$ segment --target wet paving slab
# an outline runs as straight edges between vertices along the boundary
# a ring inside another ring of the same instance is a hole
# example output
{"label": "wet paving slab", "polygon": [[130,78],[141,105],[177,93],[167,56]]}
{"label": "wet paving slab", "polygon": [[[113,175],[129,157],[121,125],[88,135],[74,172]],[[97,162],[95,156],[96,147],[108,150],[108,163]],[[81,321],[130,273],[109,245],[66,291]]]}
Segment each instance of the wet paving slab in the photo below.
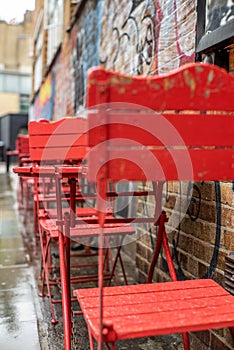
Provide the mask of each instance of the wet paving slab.
{"label": "wet paving slab", "polygon": [[[63,329],[61,303],[55,304],[55,310],[58,323],[55,325],[51,323],[51,316],[48,297],[41,298],[39,297],[41,281],[38,278],[40,266],[40,256],[39,247],[35,250],[33,226],[33,212],[17,210],[17,202],[16,197],[18,177],[11,173],[8,175],[1,173],[1,165],[0,167],[0,350],[63,350]],[[116,346],[116,350],[182,350],[183,348],[180,335],[171,335],[169,336],[143,338],[117,342]],[[72,350],[90,350],[89,339],[86,324],[82,315],[73,315],[73,322]],[[123,255],[128,277],[129,283],[135,283],[135,269],[129,259]],[[55,300],[61,297],[59,285],[53,288],[53,293]],[[57,248],[56,243],[54,247],[55,254],[53,258],[56,265],[58,265]],[[79,307],[78,302],[74,302],[72,305],[72,311],[79,311]],[[73,288],[83,288],[88,287],[85,285],[74,285]],[[124,282],[120,275],[120,284]]]}
{"label": "wet paving slab", "polygon": [[32,277],[28,268],[17,268],[11,267],[4,270],[0,269],[1,273],[0,283],[1,287],[0,292],[0,346],[1,350],[17,350],[15,349],[23,350],[40,349],[40,345],[38,336],[37,319],[36,309],[35,306],[33,288],[31,284]]}

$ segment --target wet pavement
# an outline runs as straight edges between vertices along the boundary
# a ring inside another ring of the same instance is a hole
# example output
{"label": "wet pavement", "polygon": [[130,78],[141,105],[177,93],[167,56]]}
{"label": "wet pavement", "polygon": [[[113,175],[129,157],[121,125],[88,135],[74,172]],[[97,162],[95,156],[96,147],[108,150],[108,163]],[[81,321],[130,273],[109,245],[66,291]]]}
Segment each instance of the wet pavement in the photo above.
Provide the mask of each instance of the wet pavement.
{"label": "wet pavement", "polygon": [[[9,175],[6,174],[4,165],[0,163],[0,350],[63,350],[63,332],[61,310],[61,304],[55,304],[56,315],[59,322],[55,325],[50,323],[51,316],[47,297],[43,298],[39,298],[39,289],[40,281],[38,280],[40,261],[40,254],[35,248],[34,241],[33,222],[33,212],[29,210],[18,210],[16,194],[17,190],[18,178],[10,171]],[[172,335],[161,337],[153,337],[117,342],[116,350],[183,350],[180,335]],[[89,343],[87,329],[82,315],[74,315],[73,320],[73,329],[72,350],[89,350]],[[136,283],[135,278],[135,269],[128,257],[124,256],[125,265],[127,269],[128,279],[130,283]],[[60,298],[60,292],[59,287],[53,288],[54,298]],[[72,306],[73,311],[79,311],[79,306],[76,301]],[[56,256],[56,246],[54,246],[54,263],[58,264]]]}
{"label": "wet pavement", "polygon": [[41,349],[38,334],[38,307],[36,304],[37,298],[35,298],[35,282],[33,269],[28,262],[28,254],[25,248],[22,237],[20,233],[17,218],[17,211],[14,187],[14,182],[11,177],[6,175],[4,167],[1,167],[0,180],[0,349],[3,350],[34,350]]}

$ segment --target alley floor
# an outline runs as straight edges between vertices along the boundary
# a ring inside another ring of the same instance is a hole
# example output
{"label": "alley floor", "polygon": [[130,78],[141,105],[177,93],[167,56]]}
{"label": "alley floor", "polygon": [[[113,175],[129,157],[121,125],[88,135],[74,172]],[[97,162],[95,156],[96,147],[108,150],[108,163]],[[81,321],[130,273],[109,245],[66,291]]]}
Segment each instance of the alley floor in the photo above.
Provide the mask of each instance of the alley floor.
{"label": "alley floor", "polygon": [[[11,171],[7,175],[4,164],[0,164],[0,350],[63,350],[63,332],[61,306],[59,303],[55,305],[56,313],[59,322],[55,325],[51,324],[48,298],[39,298],[40,281],[38,280],[40,261],[40,256],[39,247],[35,249],[33,226],[33,214],[32,210],[19,209],[17,203],[17,198],[18,178]],[[162,337],[154,337],[117,342],[117,350],[179,350],[183,349],[180,335],[173,335]],[[89,350],[89,343],[87,329],[82,315],[73,315],[73,329],[72,350]],[[127,269],[128,278],[130,283],[136,283],[134,273],[135,269],[127,257],[124,257],[125,265]],[[55,298],[60,298],[60,290],[56,287],[53,292]],[[79,305],[75,301],[72,305],[73,312],[79,310]],[[58,260],[55,247],[54,259]]]}
{"label": "alley floor", "polygon": [[40,350],[40,342],[38,334],[38,322],[41,317],[35,285],[34,270],[30,263],[29,255],[25,247],[19,228],[17,214],[18,216],[15,194],[16,182],[9,176],[5,174],[5,168],[1,165],[0,180],[0,349],[3,350],[27,350]]}

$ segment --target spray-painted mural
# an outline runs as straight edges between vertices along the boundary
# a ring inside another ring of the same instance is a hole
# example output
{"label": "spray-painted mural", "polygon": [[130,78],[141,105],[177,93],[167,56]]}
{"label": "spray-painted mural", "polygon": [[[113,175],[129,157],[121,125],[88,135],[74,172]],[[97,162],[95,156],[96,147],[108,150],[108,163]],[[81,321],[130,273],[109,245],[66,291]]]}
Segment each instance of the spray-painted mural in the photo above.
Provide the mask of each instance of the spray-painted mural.
{"label": "spray-painted mural", "polygon": [[187,62],[194,61],[195,41],[195,34],[196,12],[195,7],[196,5],[194,0],[156,0],[157,26],[156,30],[157,34],[157,49],[156,53],[157,69],[157,73],[163,73],[178,67]]}
{"label": "spray-painted mural", "polygon": [[75,86],[74,109],[76,114],[79,110],[80,106],[84,104],[84,95],[86,84],[86,74],[89,67],[102,64],[106,69],[112,69],[124,73],[134,75],[149,75],[157,73],[163,73],[177,67],[186,62],[190,62],[194,60],[195,37],[195,25],[196,17],[195,4],[194,0],[132,0],[127,2],[120,0],[109,0],[103,1],[99,0],[94,2],[88,1],[84,9],[84,13],[77,24],[76,30],[72,34],[73,48],[72,61]]}
{"label": "spray-painted mural", "polygon": [[122,72],[134,75],[141,74],[147,75],[155,71],[155,62],[154,58],[156,41],[155,26],[155,16],[156,12],[155,5],[155,1],[151,0],[145,1],[131,1],[125,2],[117,0],[110,0],[103,2],[102,17],[107,19],[103,23],[101,29],[101,34],[99,44],[99,51],[100,61],[108,69],[113,69]]}
{"label": "spray-painted mural", "polygon": [[54,81],[51,76],[50,74],[42,85],[39,93],[35,100],[34,107],[34,119],[37,120],[42,119],[46,119],[51,120],[52,118],[53,113],[54,93]]}
{"label": "spray-painted mural", "polygon": [[81,21],[81,25],[76,32],[72,33],[72,60],[74,83],[74,113],[77,114],[80,108],[84,103],[84,96],[86,88],[86,76],[87,70],[91,67],[96,66],[100,64],[98,53],[99,31],[99,22],[101,18],[101,2],[98,2],[94,7],[94,3],[88,2],[86,7],[84,11],[83,21]]}
{"label": "spray-painted mural", "polygon": [[[195,2],[191,0],[184,1],[180,0],[134,1],[130,1],[126,4],[119,0],[109,1],[103,2],[102,16],[106,17],[107,19],[102,26],[99,47],[100,62],[104,64],[107,69],[112,69],[127,73],[134,75],[141,74],[147,75],[157,73],[162,73],[177,67],[186,62],[194,61],[195,26]],[[117,15],[121,12],[121,16]]]}

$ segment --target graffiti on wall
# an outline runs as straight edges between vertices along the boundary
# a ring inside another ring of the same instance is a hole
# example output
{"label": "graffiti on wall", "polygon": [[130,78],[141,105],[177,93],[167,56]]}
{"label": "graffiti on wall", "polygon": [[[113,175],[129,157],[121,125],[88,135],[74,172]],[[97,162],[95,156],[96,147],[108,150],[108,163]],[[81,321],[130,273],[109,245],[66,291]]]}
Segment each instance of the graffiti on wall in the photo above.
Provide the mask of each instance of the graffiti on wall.
{"label": "graffiti on wall", "polygon": [[142,0],[125,2],[117,0],[109,0],[102,3],[102,22],[100,30],[99,53],[100,61],[108,69],[118,70],[120,72],[135,75],[142,74],[147,75],[151,73],[155,70],[155,62],[154,58],[156,38],[155,29],[155,0],[150,0],[146,1]]}
{"label": "graffiti on wall", "polygon": [[54,81],[51,76],[50,74],[46,79],[45,81],[42,85],[39,93],[35,100],[34,105],[34,119],[37,120],[42,119],[46,119],[51,120],[52,118],[53,113],[54,93]]}
{"label": "graffiti on wall", "polygon": [[86,76],[88,68],[101,64],[106,68],[133,75],[148,75],[160,73],[176,68],[186,62],[194,61],[195,35],[195,0],[133,0],[125,2],[121,0],[98,0],[87,2],[82,14],[72,33],[72,61],[74,85],[74,110],[76,114],[85,101],[84,95],[86,88]]}
{"label": "graffiti on wall", "polygon": [[100,65],[98,54],[98,49],[99,33],[97,29],[99,25],[98,22],[100,18],[101,2],[98,2],[94,8],[94,3],[88,3],[83,17],[83,21],[81,21],[81,25],[73,35],[72,40],[72,62],[74,82],[74,111],[76,115],[79,111],[80,107],[84,105],[84,97],[86,89],[86,76],[87,70],[91,67]]}
{"label": "graffiti on wall", "polygon": [[148,75],[157,72],[161,73],[178,67],[184,63],[194,61],[195,37],[195,2],[192,0],[159,0],[153,1],[147,0],[130,1],[126,4],[118,0],[109,0],[103,2],[102,15],[106,20],[102,22],[100,33],[101,33],[99,47],[100,62],[104,64],[107,69],[113,69],[125,73],[134,75],[141,74]]}
{"label": "graffiti on wall", "polygon": [[156,5],[157,9],[156,14],[156,20],[157,26],[156,30],[157,34],[157,49],[156,56],[157,72],[162,73],[177,68],[183,64],[189,62],[194,61],[195,41],[196,7],[195,0],[157,0]]}

